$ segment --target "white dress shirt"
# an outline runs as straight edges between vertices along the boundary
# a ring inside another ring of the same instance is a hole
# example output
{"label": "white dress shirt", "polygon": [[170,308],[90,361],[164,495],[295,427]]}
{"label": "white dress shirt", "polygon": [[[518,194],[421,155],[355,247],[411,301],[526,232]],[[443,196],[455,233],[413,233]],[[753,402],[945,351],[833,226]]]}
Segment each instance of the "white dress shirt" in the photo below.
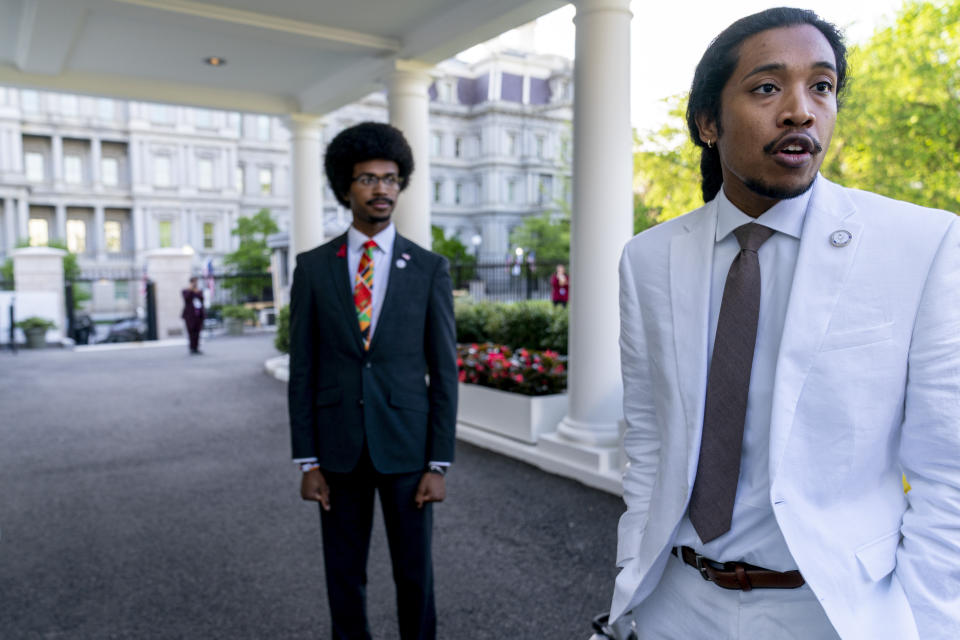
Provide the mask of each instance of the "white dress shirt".
{"label": "white dress shirt", "polygon": [[717,196],[717,227],[711,279],[708,359],[712,355],[723,291],[730,266],[741,248],[732,230],[753,221],[776,231],[758,250],[761,274],[761,295],[757,335],[748,394],[739,479],[730,530],[707,544],[702,543],[687,514],[682,519],[676,540],[677,545],[688,546],[715,561],[741,561],[778,571],[792,570],[797,568],[775,519],[770,498],[769,454],[772,395],[777,358],[799,249],[799,243],[806,211],[812,189],[799,197],[782,200],[755,219],[742,212],[729,201],[722,189]]}

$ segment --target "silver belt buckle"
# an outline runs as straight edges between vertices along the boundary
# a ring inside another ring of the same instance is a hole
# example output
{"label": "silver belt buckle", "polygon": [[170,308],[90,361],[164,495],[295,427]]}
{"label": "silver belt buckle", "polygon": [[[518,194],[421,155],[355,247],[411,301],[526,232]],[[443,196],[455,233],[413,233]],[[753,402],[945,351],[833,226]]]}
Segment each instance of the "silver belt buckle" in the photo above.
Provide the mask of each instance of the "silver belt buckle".
{"label": "silver belt buckle", "polygon": [[705,581],[712,581],[707,572],[705,560],[707,560],[705,557],[694,551],[695,555],[695,564],[701,575]]}

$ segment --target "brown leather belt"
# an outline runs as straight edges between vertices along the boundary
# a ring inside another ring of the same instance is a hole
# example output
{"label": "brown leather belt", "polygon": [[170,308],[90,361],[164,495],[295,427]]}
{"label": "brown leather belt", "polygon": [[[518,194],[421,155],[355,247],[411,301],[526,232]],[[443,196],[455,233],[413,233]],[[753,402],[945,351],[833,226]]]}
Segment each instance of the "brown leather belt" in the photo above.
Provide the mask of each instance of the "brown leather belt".
{"label": "brown leather belt", "polygon": [[773,589],[789,589],[801,587],[806,582],[798,570],[783,572],[777,572],[741,562],[718,563],[702,556],[689,547],[673,547],[672,554],[682,559],[687,564],[697,569],[705,580],[710,581],[725,589],[749,591],[756,588]]}

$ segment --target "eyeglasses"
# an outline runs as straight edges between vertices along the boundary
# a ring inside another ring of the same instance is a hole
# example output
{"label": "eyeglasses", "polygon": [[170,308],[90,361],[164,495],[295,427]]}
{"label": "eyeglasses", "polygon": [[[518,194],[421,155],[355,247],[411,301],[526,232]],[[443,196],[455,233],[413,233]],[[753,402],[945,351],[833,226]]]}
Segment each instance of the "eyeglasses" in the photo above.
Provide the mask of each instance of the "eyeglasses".
{"label": "eyeglasses", "polygon": [[352,179],[356,182],[365,187],[371,187],[381,183],[386,188],[391,189],[398,188],[400,184],[400,178],[395,174],[388,174],[381,176],[369,173],[364,173]]}

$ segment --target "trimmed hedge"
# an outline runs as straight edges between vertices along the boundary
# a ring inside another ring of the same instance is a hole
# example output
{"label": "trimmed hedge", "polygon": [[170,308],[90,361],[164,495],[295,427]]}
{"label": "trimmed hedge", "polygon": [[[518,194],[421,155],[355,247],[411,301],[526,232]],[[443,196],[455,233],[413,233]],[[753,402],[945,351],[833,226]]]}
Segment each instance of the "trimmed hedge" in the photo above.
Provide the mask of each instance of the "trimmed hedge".
{"label": "trimmed hedge", "polygon": [[492,343],[504,345],[517,349],[551,350],[563,354],[567,353],[568,314],[566,308],[554,306],[550,301],[525,301],[513,303],[478,302],[456,301],[455,310],[458,343]]}
{"label": "trimmed hedge", "polygon": [[290,346],[290,309],[288,304],[279,310],[276,320],[277,328],[277,332],[274,341],[275,348],[282,353],[288,354]]}
{"label": "trimmed hedge", "polygon": [[[553,306],[549,301],[526,301],[514,303],[469,302],[458,300],[455,305],[457,342],[463,344],[488,342],[505,345],[517,349],[549,350],[567,354],[568,316],[566,308]],[[281,353],[289,353],[289,307],[284,307],[278,312],[275,345]]]}

